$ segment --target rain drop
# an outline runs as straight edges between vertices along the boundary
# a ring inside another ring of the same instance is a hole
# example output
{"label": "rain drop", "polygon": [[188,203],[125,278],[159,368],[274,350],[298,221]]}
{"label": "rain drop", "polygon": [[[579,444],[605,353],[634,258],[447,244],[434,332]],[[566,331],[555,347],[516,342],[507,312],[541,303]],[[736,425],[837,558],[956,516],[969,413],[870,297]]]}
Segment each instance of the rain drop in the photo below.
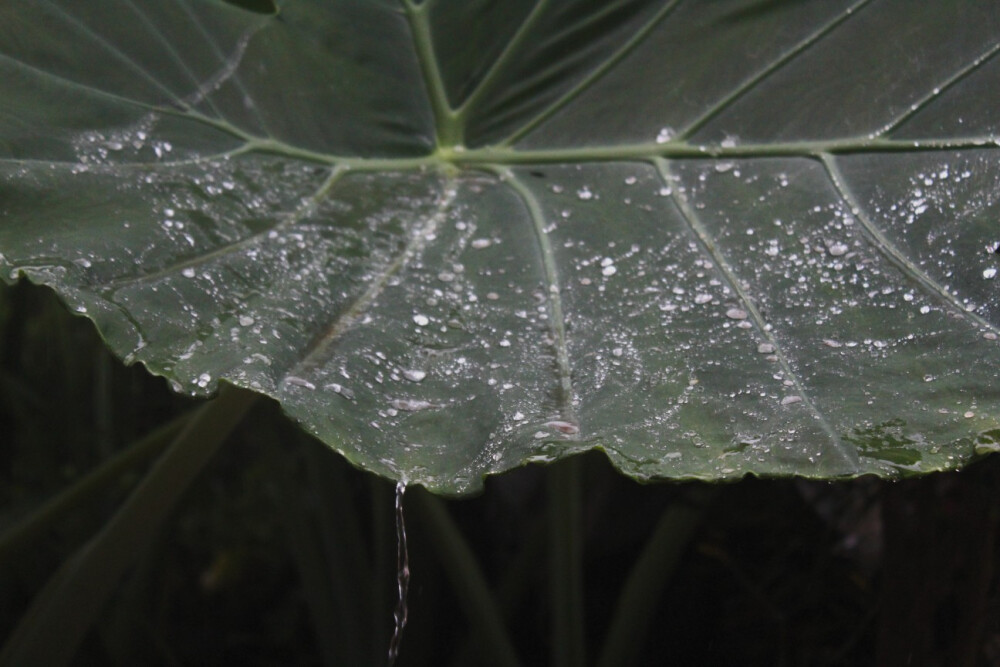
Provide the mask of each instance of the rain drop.
{"label": "rain drop", "polygon": [[844,255],[848,252],[849,248],[846,244],[839,242],[835,242],[828,244],[827,249],[830,255],[836,257]]}
{"label": "rain drop", "polygon": [[425,379],[427,374],[425,371],[412,369],[402,370],[403,377],[408,380],[414,382],[420,382]]}
{"label": "rain drop", "polygon": [[413,317],[413,321],[419,326],[423,327],[429,325],[429,318],[422,314],[418,314]]}
{"label": "rain drop", "polygon": [[738,308],[731,308],[725,312],[727,318],[738,320],[744,320],[748,318],[748,314],[745,310]]}

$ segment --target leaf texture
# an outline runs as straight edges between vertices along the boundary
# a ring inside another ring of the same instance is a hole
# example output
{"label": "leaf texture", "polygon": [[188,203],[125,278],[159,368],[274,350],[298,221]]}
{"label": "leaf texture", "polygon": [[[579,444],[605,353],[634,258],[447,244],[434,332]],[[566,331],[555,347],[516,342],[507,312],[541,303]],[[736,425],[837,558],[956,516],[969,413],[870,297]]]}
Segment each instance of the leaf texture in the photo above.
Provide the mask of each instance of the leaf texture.
{"label": "leaf texture", "polygon": [[114,352],[168,378],[178,391],[209,396],[223,380],[272,396],[305,428],[362,468],[449,494],[476,491],[485,475],[598,447],[625,473],[637,479],[726,479],[748,474],[836,477],[949,469],[1000,447],[1000,113],[1000,15],[991,2],[685,0],[345,1],[287,0],[271,15],[214,0],[112,0],[92,5],[59,0],[17,1],[0,7],[0,272],[54,287],[73,309],[93,319]]}

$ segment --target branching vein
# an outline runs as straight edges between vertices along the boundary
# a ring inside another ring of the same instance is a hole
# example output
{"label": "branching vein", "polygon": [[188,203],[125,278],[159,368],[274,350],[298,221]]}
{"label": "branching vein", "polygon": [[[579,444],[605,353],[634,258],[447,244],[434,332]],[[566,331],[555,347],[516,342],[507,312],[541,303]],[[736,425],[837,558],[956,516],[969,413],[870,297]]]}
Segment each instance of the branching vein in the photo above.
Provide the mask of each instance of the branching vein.
{"label": "branching vein", "polygon": [[669,162],[658,158],[654,163],[665,184],[671,188],[672,199],[683,219],[696,237],[704,252],[710,255],[730,288],[736,295],[760,333],[774,349],[774,354],[777,358],[785,377],[790,379],[797,394],[827,435],[836,452],[853,470],[861,468],[855,451],[846,446],[840,436],[814,402],[801,379],[794,370],[779,340],[774,336],[753,300],[744,288],[734,269],[715,243],[702,223],[697,213],[685,196],[679,193]]}
{"label": "branching vein", "polygon": [[574,392],[572,382],[572,372],[569,356],[564,315],[562,305],[560,284],[555,255],[547,232],[544,214],[534,193],[508,168],[500,168],[495,171],[521,198],[531,219],[545,274],[546,300],[556,359],[556,367],[559,383],[559,401],[561,413],[560,418],[569,423],[579,426],[574,407]]}
{"label": "branching vein", "polygon": [[173,264],[154,272],[124,278],[95,286],[108,293],[113,293],[127,286],[147,282],[154,282],[162,278],[173,275],[185,269],[203,265],[213,260],[230,254],[258,243],[272,233],[291,227],[315,212],[317,206],[329,193],[335,184],[348,169],[338,167],[331,170],[330,174],[320,186],[293,211],[282,218],[278,223],[271,227],[233,242],[218,246],[207,252],[186,258],[184,261]]}
{"label": "branching vein", "polygon": [[828,154],[821,154],[819,158],[827,171],[828,176],[838,193],[869,236],[878,251],[899,269],[902,273],[921,286],[926,291],[956,311],[963,317],[975,322],[981,328],[1000,337],[1000,328],[986,320],[961,302],[958,297],[939,284],[914,262],[908,258],[882,233],[862,206],[848,184],[834,157]]}
{"label": "branching vein", "polygon": [[454,177],[450,175],[445,183],[435,211],[424,222],[413,229],[403,250],[386,266],[373,277],[364,292],[343,312],[336,317],[321,336],[315,339],[303,353],[302,359],[285,373],[279,384],[286,382],[290,378],[307,374],[319,364],[331,348],[357,321],[370,307],[382,292],[390,279],[401,271],[417,256],[421,253],[428,240],[433,237],[446,216],[457,194],[457,187]]}

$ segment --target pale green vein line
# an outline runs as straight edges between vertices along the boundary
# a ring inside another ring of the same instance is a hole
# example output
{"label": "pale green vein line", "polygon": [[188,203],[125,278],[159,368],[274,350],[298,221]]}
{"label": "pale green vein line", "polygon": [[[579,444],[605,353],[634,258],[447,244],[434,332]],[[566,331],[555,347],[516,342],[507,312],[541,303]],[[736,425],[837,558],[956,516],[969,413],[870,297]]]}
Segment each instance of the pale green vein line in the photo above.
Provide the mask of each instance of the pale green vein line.
{"label": "pale green vein line", "polygon": [[488,70],[464,102],[456,109],[456,113],[463,122],[475,109],[476,104],[490,89],[497,77],[501,74],[509,59],[516,54],[518,48],[524,41],[548,5],[548,0],[540,0],[521,24],[511,39],[505,46],[498,58],[491,64]]}
{"label": "pale green vein line", "polygon": [[204,155],[189,159],[182,159],[170,161],[128,162],[112,163],[84,162],[22,158],[8,158],[0,157],[0,165],[12,165],[71,170],[74,174],[82,173],[114,175],[119,174],[124,170],[131,171],[138,170],[153,171],[191,166],[198,166],[228,159],[248,153],[251,149],[244,145],[234,149],[217,153]]}
{"label": "pale green vein line", "polygon": [[560,284],[555,255],[546,228],[545,217],[535,194],[508,168],[498,168],[493,171],[516,192],[522,200],[531,218],[545,274],[546,298],[556,357],[556,369],[559,376],[561,419],[579,427],[579,423],[574,408],[574,392],[572,384],[572,370],[569,356],[564,314],[562,304]]}
{"label": "pale green vein line", "polygon": [[970,63],[958,70],[951,76],[928,93],[920,100],[909,107],[907,111],[877,131],[876,135],[885,135],[898,128],[922,110],[935,99],[941,96],[948,90],[953,87],[976,71],[1000,52],[1000,41]]}
{"label": "pale green vein line", "polygon": [[728,108],[739,99],[754,88],[762,81],[779,70],[794,58],[827,36],[851,17],[860,9],[871,2],[871,0],[859,0],[845,10],[838,16],[808,36],[797,44],[790,50],[738,86],[690,123],[675,136],[676,140],[683,140],[690,136]]}
{"label": "pale green vein line", "polygon": [[271,234],[293,226],[313,213],[321,201],[325,198],[336,183],[349,169],[339,166],[334,168],[321,185],[295,209],[286,215],[276,224],[255,234],[216,247],[207,252],[188,257],[181,261],[162,268],[157,271],[119,279],[93,286],[107,294],[112,294],[124,287],[142,283],[154,282],[163,278],[175,275],[186,268],[193,268],[230,254],[259,242]]}
{"label": "pale green vein line", "polygon": [[380,295],[391,278],[399,273],[422,251],[429,239],[433,238],[448,212],[457,195],[457,187],[453,173],[449,175],[444,184],[435,212],[426,219],[423,224],[414,227],[404,248],[389,264],[375,274],[362,294],[342,313],[337,315],[321,336],[316,339],[303,351],[301,359],[292,367],[286,371],[278,383],[278,387],[296,377],[302,382],[302,377],[315,367],[333,344],[358,321]]}
{"label": "pale green vein line", "polygon": [[137,73],[165,94],[172,100],[177,96],[153,75],[135,63],[122,51],[103,36],[96,32],[80,20],[71,14],[64,8],[48,0],[45,0],[45,4],[51,7],[67,22],[74,26],[83,34],[90,37],[93,41],[102,47],[119,61],[123,63],[131,70]]}
{"label": "pale green vein line", "polygon": [[153,104],[127,97],[82,83],[20,61],[6,54],[0,53],[0,60],[10,63],[14,66],[63,86],[80,90],[86,93],[125,105],[145,110],[151,113],[167,115],[203,123],[231,135],[248,143],[252,143],[254,148],[276,152],[285,152],[291,156],[299,156],[296,151],[307,153],[312,160],[331,164],[337,160],[334,156],[323,155],[321,160],[316,159],[319,154],[307,151],[301,151],[294,147],[264,139],[259,139],[251,135],[223,120],[214,119],[184,106],[173,107]]}
{"label": "pale green vein line", "polygon": [[956,310],[963,317],[970,319],[983,329],[1000,337],[1000,327],[991,323],[961,302],[958,297],[939,284],[895,246],[879,229],[860,203],[832,155],[820,153],[819,158],[824,166],[830,180],[837,192],[870,237],[878,251],[899,269],[902,273],[921,286],[928,292]]}
{"label": "pale green vein line", "polygon": [[[173,46],[171,42],[166,39],[161,31],[135,3],[134,0],[125,0],[125,5],[135,14],[139,21],[154,37],[164,48],[169,55],[169,57],[184,73],[187,77],[196,87],[201,86],[198,78]],[[218,116],[222,115],[211,99],[209,104],[213,112]]]}
{"label": "pale green vein line", "polygon": [[525,150],[494,146],[447,154],[447,161],[464,166],[517,165],[647,160],[658,157],[684,159],[779,157],[811,157],[823,152],[842,154],[855,153],[887,153],[969,149],[994,149],[996,139],[990,135],[949,139],[900,140],[860,137],[827,140],[737,144],[732,146],[690,144],[681,142],[660,144],[650,143]]}
{"label": "pale green vein line", "polygon": [[461,146],[464,142],[464,128],[450,106],[444,81],[433,45],[433,38],[428,13],[430,8],[426,5],[416,5],[410,0],[402,0],[414,42],[414,48],[421,70],[427,94],[434,114],[438,146]]}
{"label": "pale green vein line", "polygon": [[[221,68],[195,91],[194,96],[205,98],[225,81],[231,77],[243,100],[247,101],[259,125],[259,129],[268,137],[272,136],[267,123],[245,86],[238,70],[240,64],[250,41],[264,26],[264,19],[259,21],[240,35],[234,54],[226,55],[219,46],[196,13],[192,11],[187,2],[180,2],[183,10],[213,50],[220,62]],[[226,117],[216,109],[213,102],[209,98],[209,103],[221,119]],[[197,103],[197,99],[192,99],[190,103]]]}
{"label": "pale green vein line", "polygon": [[673,202],[681,216],[698,240],[704,251],[710,255],[729,286],[734,292],[756,326],[760,334],[773,346],[780,365],[786,378],[791,380],[794,390],[828,436],[836,452],[856,471],[860,465],[856,453],[845,445],[842,439],[823,413],[819,410],[802,381],[792,366],[778,339],[774,336],[750,295],[743,286],[736,272],[702,223],[697,212],[680,190],[667,160],[655,158],[654,163],[665,185],[671,189]]}
{"label": "pale green vein line", "polygon": [[604,62],[554,102],[528,122],[516,130],[502,142],[500,146],[511,146],[575,99],[586,90],[595,82],[616,66],[630,53],[641,44],[648,34],[665,18],[676,8],[681,0],[671,0],[659,10],[626,42]]}

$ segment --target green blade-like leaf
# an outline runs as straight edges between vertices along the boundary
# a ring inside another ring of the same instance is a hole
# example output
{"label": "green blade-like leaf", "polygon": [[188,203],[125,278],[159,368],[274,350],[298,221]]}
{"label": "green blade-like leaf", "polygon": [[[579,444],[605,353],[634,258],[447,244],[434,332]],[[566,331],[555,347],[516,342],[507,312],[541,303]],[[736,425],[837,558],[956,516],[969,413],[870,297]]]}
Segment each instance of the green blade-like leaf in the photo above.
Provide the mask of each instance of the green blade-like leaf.
{"label": "green blade-like leaf", "polygon": [[207,396],[222,378],[273,397],[304,427],[363,468],[453,494],[478,489],[484,475],[597,447],[627,474],[640,479],[737,477],[746,473],[832,477],[946,469],[1000,447],[1000,149],[1000,16],[991,2],[685,0],[457,2],[293,0],[255,5],[204,0],[124,0],[93,5],[51,0],[7,3],[0,11],[0,272],[53,286],[78,311],[92,318],[115,352],[169,378],[179,391]]}

